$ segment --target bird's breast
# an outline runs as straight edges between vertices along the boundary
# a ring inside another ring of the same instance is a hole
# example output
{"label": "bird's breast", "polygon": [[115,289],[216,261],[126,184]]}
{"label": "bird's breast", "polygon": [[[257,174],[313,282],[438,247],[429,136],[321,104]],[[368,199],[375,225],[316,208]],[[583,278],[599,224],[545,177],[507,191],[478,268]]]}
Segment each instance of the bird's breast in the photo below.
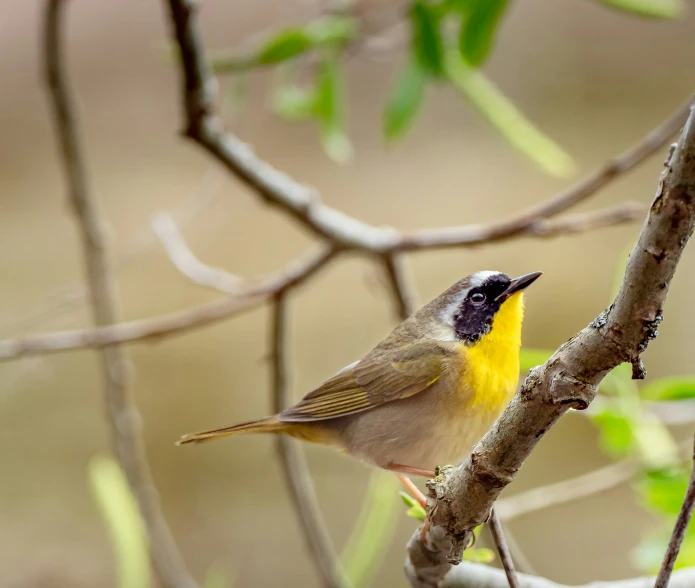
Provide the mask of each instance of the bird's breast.
{"label": "bird's breast", "polygon": [[514,345],[502,345],[483,341],[474,346],[462,349],[462,367],[459,379],[459,392],[467,405],[472,409],[481,409],[485,412],[494,414],[495,418],[504,408],[510,400],[516,390],[519,374],[519,347]]}

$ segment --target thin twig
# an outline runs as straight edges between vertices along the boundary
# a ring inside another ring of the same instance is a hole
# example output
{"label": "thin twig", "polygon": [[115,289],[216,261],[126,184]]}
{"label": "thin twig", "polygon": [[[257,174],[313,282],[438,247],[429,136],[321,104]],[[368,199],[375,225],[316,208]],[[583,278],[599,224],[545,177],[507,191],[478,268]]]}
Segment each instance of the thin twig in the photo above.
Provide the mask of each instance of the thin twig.
{"label": "thin twig", "polygon": [[514,533],[510,530],[509,526],[503,526],[504,534],[510,551],[513,555],[512,559],[515,563],[517,573],[517,577],[522,573],[526,574],[537,575],[535,568],[522,548]]}
{"label": "thin twig", "polygon": [[214,289],[227,294],[238,293],[242,290],[245,284],[243,279],[224,270],[203,264],[192,252],[183,239],[175,222],[169,214],[160,213],[153,216],[151,223],[152,230],[162,243],[170,259],[176,268],[191,281],[198,285]]}
{"label": "thin twig", "polygon": [[[297,441],[284,435],[277,435],[276,445],[285,478],[303,529],[304,535],[317,568],[321,573],[324,586],[331,587],[347,587],[351,585],[345,575],[320,512],[304,454]],[[272,339],[272,377],[274,412],[278,413],[291,404],[288,382],[286,350],[286,293],[282,292],[276,295],[273,300]]]}
{"label": "thin twig", "polygon": [[303,283],[326,264],[338,252],[329,246],[317,245],[300,258],[294,260],[284,268],[250,287],[238,296],[229,296],[222,299],[183,310],[145,319],[126,322],[94,328],[69,330],[0,341],[0,361],[31,355],[50,353],[81,348],[95,348],[109,346],[117,343],[156,340],[221,321],[256,307],[276,294],[296,284]]}
{"label": "thin twig", "polygon": [[[53,117],[69,189],[70,199],[82,242],[94,322],[98,325],[110,325],[118,321],[117,290],[108,260],[106,239],[103,228],[105,222],[96,199],[89,188],[83,148],[77,128],[75,109],[64,69],[62,28],[65,2],[61,0],[49,0],[46,8],[44,46],[45,73],[52,102]],[[138,503],[147,528],[152,557],[162,585],[168,588],[194,588],[196,584],[186,568],[161,511],[156,491],[148,466],[141,438],[141,418],[132,399],[129,384],[131,367],[128,357],[121,347],[113,345],[101,351],[103,385],[114,450]]]}
{"label": "thin twig", "polygon": [[519,588],[519,584],[510,552],[506,542],[501,524],[493,508],[490,512],[490,518],[488,523],[502,563],[510,588]]}
{"label": "thin twig", "polygon": [[416,289],[408,270],[405,259],[402,255],[394,254],[385,255],[384,261],[384,265],[394,303],[400,320],[404,320],[414,313],[418,306]]}
{"label": "thin twig", "polygon": [[557,215],[587,199],[618,177],[634,168],[665,146],[675,133],[681,129],[690,111],[690,99],[680,106],[666,119],[641,140],[591,174],[581,179],[574,185],[541,203],[522,211],[508,220],[487,225],[478,225],[477,234],[472,230],[440,229],[417,231],[401,248],[412,248],[467,245],[509,238],[524,232],[538,220]]}
{"label": "thin twig", "polygon": [[[59,315],[63,316],[82,309],[85,305],[88,297],[86,284],[81,283],[63,285],[47,296],[41,304],[27,315],[12,318],[0,323],[0,332],[13,331],[25,332],[53,319]],[[167,213],[181,230],[200,216],[217,198],[224,176],[218,166],[207,170],[203,175],[198,186],[187,196],[181,204]],[[121,253],[115,256],[111,266],[116,269],[126,265],[138,258],[153,245],[159,242],[150,229],[142,232],[129,242]]]}
{"label": "thin twig", "polygon": [[496,503],[495,510],[499,518],[505,522],[537,511],[570,502],[614,488],[630,480],[642,468],[637,460],[624,460],[566,480],[532,489],[500,500]]}
{"label": "thin twig", "polygon": [[[617,487],[629,481],[645,469],[645,464],[637,457],[632,457],[562,481],[545,485],[515,494],[508,498],[499,499],[495,504],[495,511],[501,520],[507,522],[526,515],[548,508],[576,501]],[[679,452],[691,454],[691,445],[690,441],[678,444]],[[596,401],[590,405],[592,409]]]}
{"label": "thin twig", "polygon": [[654,588],[667,588],[687,528],[695,506],[695,448],[693,449],[693,467],[687,491],[674,527],[670,541],[655,583]]}

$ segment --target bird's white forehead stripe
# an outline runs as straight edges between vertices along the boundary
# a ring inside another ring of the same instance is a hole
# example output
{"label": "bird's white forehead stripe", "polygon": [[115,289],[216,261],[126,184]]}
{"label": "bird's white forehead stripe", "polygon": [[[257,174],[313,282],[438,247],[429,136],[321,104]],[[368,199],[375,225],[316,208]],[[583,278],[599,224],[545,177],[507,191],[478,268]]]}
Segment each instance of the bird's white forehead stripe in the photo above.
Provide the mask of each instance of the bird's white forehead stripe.
{"label": "bird's white forehead stripe", "polygon": [[481,286],[486,280],[493,276],[497,275],[501,275],[501,272],[497,271],[484,270],[472,274],[470,281],[470,287],[473,288]]}
{"label": "bird's white forehead stripe", "polygon": [[482,285],[491,277],[497,275],[502,275],[502,272],[496,271],[484,270],[472,274],[469,281],[470,287],[458,292],[453,301],[444,308],[441,317],[444,322],[449,325],[453,325],[454,322],[453,317],[455,313],[460,306],[462,302],[466,297],[471,289],[476,288]]}

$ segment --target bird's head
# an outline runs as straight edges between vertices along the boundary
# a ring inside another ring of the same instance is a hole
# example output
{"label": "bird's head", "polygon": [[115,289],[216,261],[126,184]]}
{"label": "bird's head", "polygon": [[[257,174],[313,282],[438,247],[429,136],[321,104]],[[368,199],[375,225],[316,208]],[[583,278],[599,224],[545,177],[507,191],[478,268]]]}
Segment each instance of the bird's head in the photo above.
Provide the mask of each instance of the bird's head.
{"label": "bird's head", "polygon": [[534,272],[513,279],[503,273],[496,271],[479,271],[464,278],[455,284],[423,309],[441,328],[441,339],[454,340],[473,345],[492,331],[520,332],[523,319],[523,291],[540,276],[542,272]]}

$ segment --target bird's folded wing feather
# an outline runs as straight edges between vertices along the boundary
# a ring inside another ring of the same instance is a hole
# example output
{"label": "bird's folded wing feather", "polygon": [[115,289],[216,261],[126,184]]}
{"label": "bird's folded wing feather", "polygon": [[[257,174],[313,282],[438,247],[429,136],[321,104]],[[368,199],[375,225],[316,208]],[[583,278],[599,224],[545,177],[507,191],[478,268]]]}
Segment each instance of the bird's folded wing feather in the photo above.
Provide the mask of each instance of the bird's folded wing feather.
{"label": "bird's folded wing feather", "polygon": [[449,351],[435,340],[416,343],[404,348],[392,350],[381,350],[377,349],[362,360],[348,367],[309,393],[297,404],[280,413],[279,420],[287,422],[309,422],[336,418],[364,411],[390,401],[406,398],[432,386],[441,376]]}

